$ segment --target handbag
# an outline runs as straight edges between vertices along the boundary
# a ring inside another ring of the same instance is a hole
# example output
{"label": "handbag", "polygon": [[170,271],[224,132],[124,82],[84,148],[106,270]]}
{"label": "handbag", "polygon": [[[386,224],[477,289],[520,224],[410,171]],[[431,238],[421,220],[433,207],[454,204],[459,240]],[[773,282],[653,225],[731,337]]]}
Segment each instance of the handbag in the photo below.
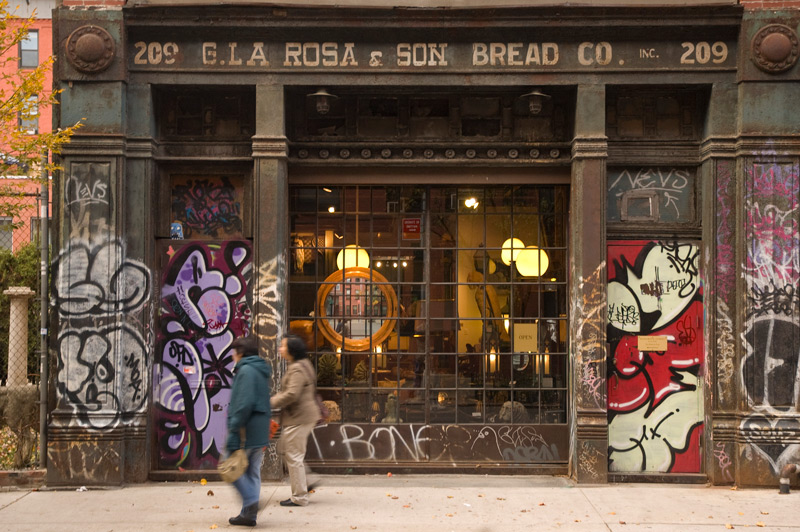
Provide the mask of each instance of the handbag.
{"label": "handbag", "polygon": [[240,448],[231,453],[226,459],[218,463],[218,471],[223,481],[232,483],[239,479],[244,473],[248,466],[248,460],[246,451],[244,450],[245,440],[245,428],[240,428]]}
{"label": "handbag", "polygon": [[313,374],[313,368],[311,371],[307,371],[312,382],[314,387],[314,396],[320,415],[320,416],[317,422],[317,426],[327,424],[329,419],[330,415],[329,409],[325,405],[320,394],[316,390],[316,380]]}

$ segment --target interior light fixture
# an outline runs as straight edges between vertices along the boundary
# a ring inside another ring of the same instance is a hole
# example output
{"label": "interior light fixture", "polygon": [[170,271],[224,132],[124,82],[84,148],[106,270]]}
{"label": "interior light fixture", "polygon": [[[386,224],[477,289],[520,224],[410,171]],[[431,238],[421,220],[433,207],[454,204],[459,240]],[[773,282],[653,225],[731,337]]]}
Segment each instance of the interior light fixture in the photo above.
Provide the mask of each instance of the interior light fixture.
{"label": "interior light fixture", "polygon": [[352,267],[369,268],[370,260],[368,252],[363,248],[356,245],[348,245],[338,253],[336,261],[338,269],[350,268]]}
{"label": "interior light fixture", "polygon": [[476,197],[469,197],[471,198],[467,198],[464,202],[465,207],[475,209],[477,209],[479,202]]}
{"label": "interior light fixture", "polygon": [[333,206],[329,206],[328,208],[328,212],[331,213],[335,213],[335,207]]}
{"label": "interior light fixture", "polygon": [[514,238],[508,238],[502,245],[501,257],[502,261],[505,265],[510,265],[512,261],[515,261],[520,252],[525,248],[525,244],[520,239]]}
{"label": "interior light fixture", "polygon": [[329,93],[323,88],[319,88],[315,93],[309,94],[306,97],[314,99],[315,103],[316,112],[321,115],[326,115],[330,110],[331,101],[339,97],[330,93]]}
{"label": "interior light fixture", "polygon": [[520,251],[515,261],[517,271],[524,277],[538,277],[544,274],[547,270],[549,266],[549,258],[546,252],[540,249],[536,246],[529,246]]}

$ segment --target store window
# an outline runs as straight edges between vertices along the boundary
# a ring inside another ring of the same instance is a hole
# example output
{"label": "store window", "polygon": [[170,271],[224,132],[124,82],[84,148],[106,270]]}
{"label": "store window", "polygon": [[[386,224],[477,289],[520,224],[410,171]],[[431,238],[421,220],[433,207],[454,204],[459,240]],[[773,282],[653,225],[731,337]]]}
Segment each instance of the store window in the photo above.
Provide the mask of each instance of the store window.
{"label": "store window", "polygon": [[295,186],[290,189],[291,256],[289,301],[290,329],[308,340],[317,367],[318,389],[333,408],[335,419],[347,423],[400,423],[563,424],[567,422],[567,267],[568,187],[560,186],[451,187],[447,186]]}

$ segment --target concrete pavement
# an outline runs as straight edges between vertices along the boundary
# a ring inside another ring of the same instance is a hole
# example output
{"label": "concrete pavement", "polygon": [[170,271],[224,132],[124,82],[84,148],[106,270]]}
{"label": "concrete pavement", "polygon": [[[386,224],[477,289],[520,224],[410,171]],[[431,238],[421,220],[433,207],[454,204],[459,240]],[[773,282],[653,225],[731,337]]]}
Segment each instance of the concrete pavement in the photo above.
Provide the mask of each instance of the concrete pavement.
{"label": "concrete pavement", "polygon": [[[323,476],[307,508],[283,508],[277,502],[290,496],[288,485],[265,482],[262,487],[262,505],[256,529],[290,531],[337,531],[512,532],[520,530],[555,531],[674,532],[732,530],[800,531],[800,490],[780,496],[777,488],[766,490],[733,489],[726,487],[648,484],[577,485],[565,478],[540,476],[398,475],[389,476]],[[0,491],[0,530],[19,532],[35,531],[82,532],[125,532],[138,530],[196,532],[220,529],[248,530],[228,525],[228,518],[238,512],[239,504],[234,488],[224,483],[177,482],[136,485],[113,489]]]}

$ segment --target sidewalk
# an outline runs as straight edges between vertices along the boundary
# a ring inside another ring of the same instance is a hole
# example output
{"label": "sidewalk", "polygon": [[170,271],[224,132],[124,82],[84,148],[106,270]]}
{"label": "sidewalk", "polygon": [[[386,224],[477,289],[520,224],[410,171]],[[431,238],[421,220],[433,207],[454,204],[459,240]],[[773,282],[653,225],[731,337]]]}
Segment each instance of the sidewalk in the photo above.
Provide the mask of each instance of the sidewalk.
{"label": "sidewalk", "polygon": [[[277,502],[290,496],[288,485],[265,482],[262,488],[262,508],[256,530],[278,530],[287,532],[334,531],[512,532],[524,530],[555,531],[673,532],[731,530],[800,531],[800,489],[788,495],[778,495],[778,489],[752,490],[717,487],[654,484],[618,484],[598,486],[578,486],[565,478],[545,477],[441,475],[389,476],[323,476],[307,508],[283,508]],[[15,491],[0,492],[0,529],[9,531],[122,532],[143,530],[160,531],[199,532],[217,529],[249,530],[228,525],[228,518],[239,511],[238,499],[232,486],[221,483],[182,482],[135,485],[114,489]]]}

